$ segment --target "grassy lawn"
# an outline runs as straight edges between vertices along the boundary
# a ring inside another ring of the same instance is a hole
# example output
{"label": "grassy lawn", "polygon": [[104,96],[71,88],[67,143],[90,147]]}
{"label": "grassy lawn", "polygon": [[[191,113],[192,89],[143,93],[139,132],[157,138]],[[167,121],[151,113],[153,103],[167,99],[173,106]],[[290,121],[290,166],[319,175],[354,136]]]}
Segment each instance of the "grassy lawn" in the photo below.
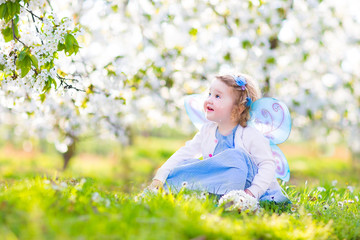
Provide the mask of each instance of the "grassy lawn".
{"label": "grassy lawn", "polygon": [[287,205],[278,205],[262,202],[260,211],[247,213],[225,212],[213,197],[192,192],[184,191],[177,195],[161,193],[157,195],[141,195],[143,189],[150,181],[156,169],[177,149],[184,143],[185,139],[157,138],[137,138],[133,146],[125,148],[111,142],[88,141],[80,144],[79,151],[65,172],[60,171],[62,160],[50,147],[44,152],[36,150],[25,152],[19,147],[14,147],[4,143],[0,148],[0,239],[360,239],[359,173],[353,171],[347,150],[339,146],[331,156],[322,156],[311,143],[289,143],[280,147],[288,158],[291,171],[291,180],[283,186],[293,204]]}

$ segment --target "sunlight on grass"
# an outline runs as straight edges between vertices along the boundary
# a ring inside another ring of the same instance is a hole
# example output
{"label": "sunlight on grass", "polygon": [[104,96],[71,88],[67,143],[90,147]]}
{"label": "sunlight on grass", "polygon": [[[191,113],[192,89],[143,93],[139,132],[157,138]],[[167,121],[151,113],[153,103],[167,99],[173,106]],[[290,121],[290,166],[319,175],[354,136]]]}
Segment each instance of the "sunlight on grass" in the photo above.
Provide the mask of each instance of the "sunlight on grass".
{"label": "sunlight on grass", "polygon": [[283,186],[293,204],[283,206],[267,202],[261,203],[261,210],[255,213],[225,212],[211,196],[201,197],[194,192],[184,191],[177,195],[163,194],[143,196],[139,195],[152,178],[156,169],[177,149],[184,144],[187,139],[168,139],[139,137],[135,141],[135,145],[123,149],[115,143],[87,141],[83,144],[65,172],[61,172],[62,160],[53,150],[42,152],[38,150],[27,152],[5,144],[0,150],[0,236],[6,236],[6,239],[30,238],[35,239],[103,238],[124,239],[189,239],[193,238],[206,239],[249,239],[356,239],[360,237],[359,190],[359,175],[351,167],[351,162],[343,155],[329,156],[318,154],[306,144],[287,144],[280,146],[288,159],[291,171],[291,181]]}

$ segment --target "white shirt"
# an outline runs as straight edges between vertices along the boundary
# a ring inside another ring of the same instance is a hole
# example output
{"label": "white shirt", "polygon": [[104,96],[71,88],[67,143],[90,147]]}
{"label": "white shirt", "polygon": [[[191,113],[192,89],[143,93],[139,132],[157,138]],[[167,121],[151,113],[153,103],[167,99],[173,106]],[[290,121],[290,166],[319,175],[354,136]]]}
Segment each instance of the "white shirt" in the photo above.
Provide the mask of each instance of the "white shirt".
{"label": "white shirt", "polygon": [[[244,128],[239,126],[235,134],[234,143],[235,141],[235,148],[240,148],[246,152],[257,166],[258,168],[258,172],[255,176],[251,186],[248,188],[256,198],[260,198],[268,189],[276,189],[280,188],[275,176],[276,163],[270,147],[269,140],[262,135],[258,130],[248,126]],[[164,183],[172,169],[181,162],[187,159],[200,157],[202,153],[203,159],[211,157],[217,144],[215,133],[216,133],[217,123],[213,122],[205,123],[200,131],[196,134],[192,140],[186,142],[186,144],[177,151],[159,168],[154,178]]]}

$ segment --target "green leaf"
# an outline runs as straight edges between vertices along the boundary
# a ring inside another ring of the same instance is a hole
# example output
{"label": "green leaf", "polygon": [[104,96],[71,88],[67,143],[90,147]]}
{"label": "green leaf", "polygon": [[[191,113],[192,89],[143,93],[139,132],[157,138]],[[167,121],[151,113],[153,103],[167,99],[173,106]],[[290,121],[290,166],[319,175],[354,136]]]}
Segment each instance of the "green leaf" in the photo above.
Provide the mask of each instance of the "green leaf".
{"label": "green leaf", "polygon": [[20,53],[18,57],[19,62],[20,61],[24,61],[23,60],[27,54],[26,48],[23,48],[23,49]]}
{"label": "green leaf", "polygon": [[269,64],[275,64],[276,61],[274,57],[269,57],[268,59],[267,57],[266,63]]}
{"label": "green leaf", "polygon": [[242,43],[242,47],[245,49],[251,48],[252,46],[251,42],[248,40],[244,40]]}
{"label": "green leaf", "polygon": [[67,55],[72,55],[74,52],[76,55],[77,51],[78,53],[79,47],[78,43],[75,37],[71,34],[66,34],[65,37],[65,53],[69,54]]}
{"label": "green leaf", "polygon": [[40,97],[41,102],[43,103],[46,98],[46,95],[47,94],[43,93],[39,95]]}
{"label": "green leaf", "polygon": [[16,62],[17,69],[20,69],[21,71],[21,77],[25,77],[27,74],[31,69],[32,61],[28,48],[25,48],[25,46],[19,54],[18,58]]}
{"label": "green leaf", "polygon": [[197,34],[198,30],[195,28],[191,28],[189,31],[189,33],[190,35],[195,37]]}
{"label": "green leaf", "polygon": [[59,42],[57,48],[58,51],[61,51],[65,49],[65,45]]}
{"label": "green leaf", "polygon": [[5,65],[1,64],[0,65],[0,71],[3,71],[5,69]]}
{"label": "green leaf", "polygon": [[0,19],[4,19],[7,11],[7,5],[8,4],[4,3],[0,5]]}
{"label": "green leaf", "polygon": [[46,69],[50,71],[50,68],[51,70],[54,66],[54,62],[52,61],[48,62],[46,62],[42,67],[41,69]]}
{"label": "green leaf", "polygon": [[34,67],[38,69],[38,62],[37,58],[33,55],[29,55],[31,59],[33,66],[36,66]]}
{"label": "green leaf", "polygon": [[5,41],[5,42],[9,42],[9,41],[13,40],[13,33],[11,28],[9,27],[2,29],[1,32]]}
{"label": "green leaf", "polygon": [[44,93],[48,92],[51,88],[52,83],[55,87],[56,90],[57,86],[57,85],[55,80],[49,76],[47,82],[46,80],[45,85],[43,89],[42,88],[43,93]]}
{"label": "green leaf", "polygon": [[4,19],[6,23],[10,21],[10,20],[14,18],[14,16],[19,14],[20,12],[20,6],[19,1],[11,2],[13,1],[8,1],[0,5],[0,19]]}

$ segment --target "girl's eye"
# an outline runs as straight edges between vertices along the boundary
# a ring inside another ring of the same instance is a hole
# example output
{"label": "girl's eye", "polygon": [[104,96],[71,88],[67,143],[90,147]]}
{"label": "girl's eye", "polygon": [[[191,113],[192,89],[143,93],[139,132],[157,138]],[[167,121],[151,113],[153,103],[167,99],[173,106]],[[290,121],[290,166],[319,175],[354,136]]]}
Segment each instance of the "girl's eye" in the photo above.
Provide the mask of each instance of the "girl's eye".
{"label": "girl's eye", "polygon": [[220,95],[217,95],[214,97],[219,98],[220,98]]}
{"label": "girl's eye", "polygon": [[211,93],[209,92],[208,96],[211,96]]}

